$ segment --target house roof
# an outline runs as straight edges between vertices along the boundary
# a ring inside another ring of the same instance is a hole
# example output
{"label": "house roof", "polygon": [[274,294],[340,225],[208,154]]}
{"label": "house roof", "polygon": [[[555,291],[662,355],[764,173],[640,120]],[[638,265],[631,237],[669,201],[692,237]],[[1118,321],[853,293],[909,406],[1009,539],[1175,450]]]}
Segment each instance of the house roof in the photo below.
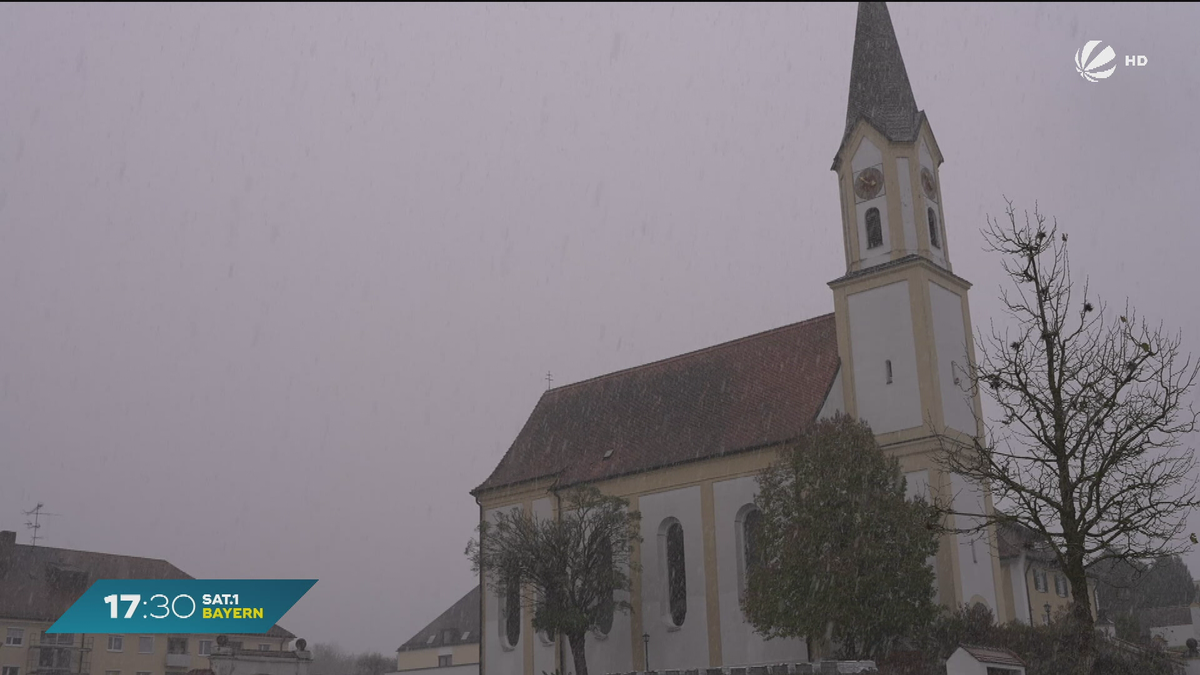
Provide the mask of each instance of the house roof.
{"label": "house roof", "polygon": [[1055,555],[1043,538],[1026,526],[1017,523],[1005,522],[997,526],[998,555],[1001,560],[1017,558],[1023,550],[1028,558],[1045,562],[1056,561]]}
{"label": "house roof", "polygon": [[[464,596],[401,646],[397,651],[407,651],[440,647],[446,645],[480,643],[480,612],[481,600],[480,587],[476,586]],[[450,631],[450,640],[445,642],[445,631]]]}
{"label": "house roof", "polygon": [[989,664],[1023,666],[1025,665],[1015,653],[1007,649],[966,645],[960,645],[960,647],[978,661],[982,663]]}
{"label": "house roof", "polygon": [[797,437],[817,417],[837,375],[839,363],[834,315],[829,314],[675,357],[547,391],[542,396],[512,445],[488,479],[471,494],[542,478],[555,477],[560,488],[773,445]]}
{"label": "house roof", "polygon": [[[190,579],[194,578],[165,560],[13,543],[15,532],[0,533],[0,618],[54,622],[98,579]],[[275,624],[266,635],[275,637],[295,638],[293,634]]]}
{"label": "house roof", "polygon": [[845,134],[849,135],[860,118],[864,118],[891,141],[912,141],[917,137],[921,120],[889,13],[885,2],[859,2],[847,108]]}
{"label": "house roof", "polygon": [[1192,625],[1192,619],[1191,606],[1184,606],[1149,608],[1136,610],[1136,615],[1142,629],[1162,627]]}

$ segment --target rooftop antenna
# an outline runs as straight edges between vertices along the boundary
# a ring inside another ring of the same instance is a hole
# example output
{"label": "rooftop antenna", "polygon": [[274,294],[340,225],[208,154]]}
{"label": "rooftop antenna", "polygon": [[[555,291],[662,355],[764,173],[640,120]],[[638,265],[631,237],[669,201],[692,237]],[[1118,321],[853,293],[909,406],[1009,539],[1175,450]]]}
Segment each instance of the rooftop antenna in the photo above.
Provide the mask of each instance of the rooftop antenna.
{"label": "rooftop antenna", "polygon": [[27,521],[25,524],[28,529],[32,530],[31,541],[31,545],[36,546],[39,539],[45,539],[37,533],[41,528],[40,517],[49,516],[61,516],[61,514],[50,513],[43,511],[45,505],[39,502],[33,510],[21,512],[28,517],[32,516],[32,521]]}
{"label": "rooftop antenna", "polygon": [[553,380],[552,375],[550,371],[548,371],[545,377],[547,384],[547,391],[551,389]]}

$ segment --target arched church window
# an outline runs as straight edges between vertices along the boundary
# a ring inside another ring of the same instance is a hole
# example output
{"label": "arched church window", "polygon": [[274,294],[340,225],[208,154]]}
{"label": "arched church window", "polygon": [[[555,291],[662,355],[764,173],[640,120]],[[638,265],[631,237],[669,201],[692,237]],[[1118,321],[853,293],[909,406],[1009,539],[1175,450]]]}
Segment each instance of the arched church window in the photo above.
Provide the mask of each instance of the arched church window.
{"label": "arched church window", "polygon": [[677,520],[670,519],[664,523],[665,531],[663,532],[667,589],[667,608],[671,622],[675,627],[682,626],[686,618],[687,606],[686,570],[684,548],[684,534],[682,526]]}
{"label": "arched church window", "polygon": [[738,538],[741,558],[739,562],[740,591],[744,594],[748,588],[751,572],[762,564],[761,541],[761,524],[762,512],[755,506],[751,504],[744,507],[737,518]]}
{"label": "arched church window", "polygon": [[883,242],[881,220],[880,212],[878,208],[873,207],[867,210],[865,216],[867,239],[867,249],[873,249],[882,246]]}
{"label": "arched church window", "polygon": [[614,553],[611,540],[606,536],[598,544],[599,568],[601,572],[602,582],[606,590],[600,605],[600,613],[597,625],[597,632],[600,637],[607,636],[612,628],[615,610],[615,601],[613,595],[613,589],[615,582],[613,577],[614,559]]}
{"label": "arched church window", "polygon": [[761,511],[756,508],[746,514],[743,525],[744,535],[743,550],[747,571],[753,570],[761,566],[761,543],[759,534],[761,527]]}
{"label": "arched church window", "polygon": [[[555,635],[554,631],[547,629],[543,629],[536,632],[543,645],[553,645],[555,640]],[[539,591],[537,598],[537,613],[545,611],[547,603],[543,594]],[[535,621],[537,616],[535,613]]]}
{"label": "arched church window", "polygon": [[509,576],[503,586],[500,600],[501,628],[502,644],[508,649],[515,648],[520,638],[521,620],[520,580],[514,576]]}
{"label": "arched church window", "polygon": [[929,229],[930,240],[932,247],[940,249],[940,243],[938,223],[938,218],[936,213],[933,208],[928,208],[927,213]]}

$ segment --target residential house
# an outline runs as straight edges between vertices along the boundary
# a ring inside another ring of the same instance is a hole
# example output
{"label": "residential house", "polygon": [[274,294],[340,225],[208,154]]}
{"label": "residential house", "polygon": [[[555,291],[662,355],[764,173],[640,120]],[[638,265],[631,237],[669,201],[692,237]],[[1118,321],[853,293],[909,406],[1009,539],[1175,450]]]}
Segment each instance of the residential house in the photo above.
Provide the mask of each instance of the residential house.
{"label": "residential house", "polygon": [[480,617],[481,597],[480,586],[476,587],[469,592],[397,649],[397,672],[407,672],[437,668],[439,675],[478,675],[480,659]]}
{"label": "residential house", "polygon": [[[1046,541],[1027,528],[1016,524],[1004,524],[997,528],[1000,561],[1002,572],[1002,590],[1007,602],[1015,611],[1015,619],[1025,623],[1045,624],[1069,610],[1074,598],[1068,579],[1059,566],[1057,560]],[[1099,617],[1099,598],[1095,577],[1089,574],[1088,588],[1094,620]]]}
{"label": "residential house", "polygon": [[[952,232],[941,189],[942,154],[926,115],[917,107],[888,10],[883,3],[859,3],[845,125],[833,163],[841,212],[846,273],[831,282],[832,313],[635,368],[546,391],[500,463],[474,491],[483,521],[514,509],[543,518],[556,518],[562,490],[585,484],[627,499],[642,514],[642,543],[634,552],[642,570],[625,599],[635,608],[586,638],[589,667],[595,672],[627,672],[650,669],[690,669],[803,661],[809,658],[804,639],[764,639],[744,617],[740,604],[757,517],[755,475],[815,420],[840,411],[869,422],[882,448],[899,459],[911,493],[945,497],[959,514],[987,514],[993,506],[986,492],[938,466],[939,432],[967,446],[982,433],[979,395],[965,391],[962,377],[974,355],[968,296],[970,283],[953,271],[950,250]],[[481,671],[487,675],[564,671],[572,661],[562,636],[534,635],[531,610],[518,595],[486,592],[482,600]],[[993,528],[986,528],[982,537],[945,533],[931,562],[936,574],[935,597],[944,606],[983,604],[1002,621],[1014,618],[1014,607],[1004,593]],[[955,516],[963,530],[980,523],[980,515]]]}
{"label": "residential house", "polygon": [[[215,645],[216,635],[60,634],[43,633],[98,579],[189,579],[193,578],[165,560],[19,544],[13,531],[0,532],[0,675],[184,675],[192,669],[209,669],[209,657]],[[276,625],[267,634],[231,636],[233,646],[275,652],[286,649],[295,636]]]}

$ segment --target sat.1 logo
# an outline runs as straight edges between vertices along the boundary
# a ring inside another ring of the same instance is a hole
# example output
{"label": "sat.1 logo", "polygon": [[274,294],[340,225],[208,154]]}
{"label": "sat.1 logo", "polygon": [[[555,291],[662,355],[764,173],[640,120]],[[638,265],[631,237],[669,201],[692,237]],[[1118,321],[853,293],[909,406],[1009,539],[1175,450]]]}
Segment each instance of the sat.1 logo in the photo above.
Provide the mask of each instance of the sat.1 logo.
{"label": "sat.1 logo", "polygon": [[[1111,76],[1115,71],[1117,64],[1112,63],[1116,57],[1116,53],[1111,45],[1106,46],[1093,56],[1095,48],[1103,43],[1099,40],[1091,40],[1075,53],[1075,64],[1077,71],[1083,79],[1089,82],[1097,82]],[[1125,66],[1144,67],[1148,61],[1145,55],[1126,55],[1125,60]]]}

